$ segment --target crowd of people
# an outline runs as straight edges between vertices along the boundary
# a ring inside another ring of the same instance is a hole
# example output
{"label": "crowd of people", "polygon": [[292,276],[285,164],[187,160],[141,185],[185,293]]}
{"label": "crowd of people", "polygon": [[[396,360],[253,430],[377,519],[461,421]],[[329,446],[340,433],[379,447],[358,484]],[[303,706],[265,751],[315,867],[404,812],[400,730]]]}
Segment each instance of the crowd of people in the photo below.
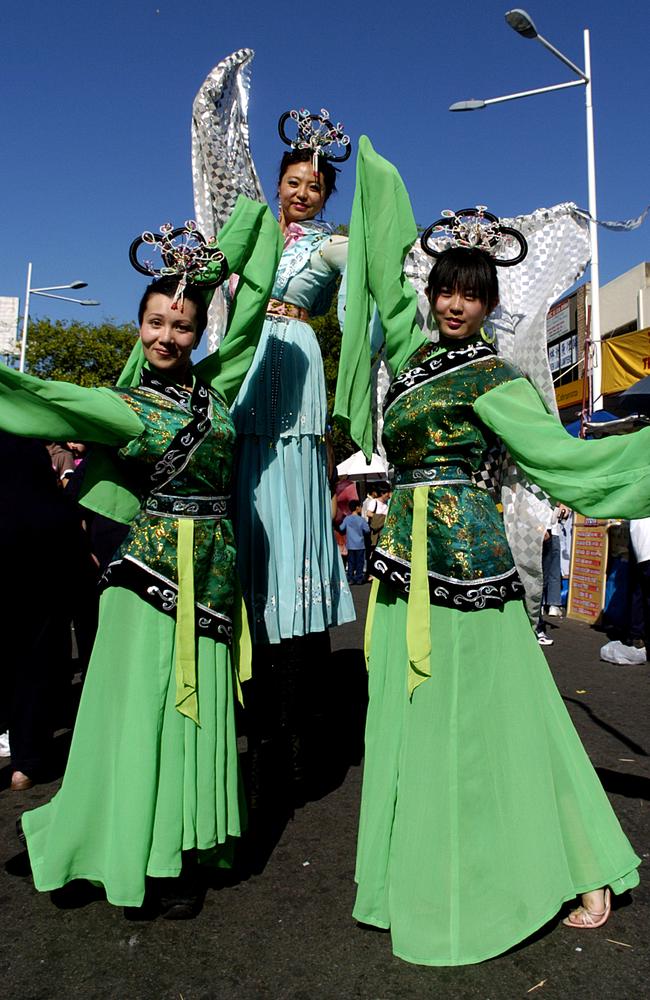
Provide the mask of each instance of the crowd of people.
{"label": "crowd of people", "polygon": [[[391,931],[394,954],[423,965],[458,965],[487,960],[528,937],[578,895],[582,902],[564,918],[569,927],[596,928],[608,920],[612,897],[637,885],[639,860],[624,835],[562,703],[524,606],[524,592],[493,495],[476,483],[486,452],[502,441],[520,468],[558,502],[589,515],[636,517],[650,514],[650,466],[646,431],[619,442],[570,440],[523,374],[501,357],[483,325],[498,301],[502,243],[497,219],[468,248],[460,238],[445,249],[423,241],[435,258],[425,287],[437,338],[418,326],[417,296],[403,273],[404,253],[418,238],[407,194],[397,170],[361,139],[349,242],[315,222],[335,187],[335,168],[314,117],[299,112],[297,137],[282,160],[278,181],[279,225],[266,205],[242,197],[214,243],[196,239],[191,229],[161,235],[164,274],[147,286],[139,306],[139,338],[116,386],[89,389],[0,370],[0,428],[9,455],[28,454],[30,439],[83,442],[91,449],[77,495],[83,509],[117,527],[118,538],[102,565],[98,622],[62,786],[50,802],[24,813],[21,824],[36,888],[48,892],[80,878],[101,884],[111,904],[187,918],[197,912],[198,861],[230,866],[249,811],[253,826],[268,805],[269,783],[294,806],[303,801],[313,678],[328,669],[328,628],[353,620],[352,586],[372,579],[367,621],[369,701],[357,862],[355,920]],[[309,320],[327,308],[342,270],[347,283],[336,411],[369,459],[372,446],[370,317],[376,308],[392,380],[383,404],[383,444],[395,475],[360,504],[354,498],[337,526],[347,545],[347,578],[334,536],[326,444],[327,412],[322,356]],[[21,623],[11,657],[17,705],[25,677],[33,688],[48,682],[43,642],[32,632],[68,623],[71,616],[49,599],[72,564],[69,552],[44,552],[44,534],[18,532],[5,537],[5,558],[26,569],[12,611]],[[228,325],[219,349],[194,365],[213,289],[229,280]],[[12,709],[9,726],[13,771],[28,781],[38,776],[43,760],[22,755],[20,710]],[[248,741],[247,782],[242,783],[237,746],[237,700],[243,700]],[[27,483],[13,476],[22,501]],[[13,521],[20,504],[1,511]]]}

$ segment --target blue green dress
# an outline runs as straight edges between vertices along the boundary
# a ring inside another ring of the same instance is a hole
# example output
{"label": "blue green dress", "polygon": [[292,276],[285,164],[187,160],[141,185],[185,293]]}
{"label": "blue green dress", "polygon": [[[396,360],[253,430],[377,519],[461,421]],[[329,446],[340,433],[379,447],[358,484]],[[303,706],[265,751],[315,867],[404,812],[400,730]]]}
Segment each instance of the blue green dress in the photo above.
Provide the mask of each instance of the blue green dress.
{"label": "blue green dress", "polygon": [[[324,631],[329,627],[354,620],[354,607],[333,530],[325,440],[327,425],[327,402],[322,357],[316,336],[308,321],[268,314],[254,360],[231,411],[238,435],[235,498],[238,567],[256,643],[270,643]],[[330,235],[329,227],[310,223],[290,227],[272,291],[272,298],[306,309],[312,317],[323,313],[329,308],[337,276],[344,269],[347,241]]]}

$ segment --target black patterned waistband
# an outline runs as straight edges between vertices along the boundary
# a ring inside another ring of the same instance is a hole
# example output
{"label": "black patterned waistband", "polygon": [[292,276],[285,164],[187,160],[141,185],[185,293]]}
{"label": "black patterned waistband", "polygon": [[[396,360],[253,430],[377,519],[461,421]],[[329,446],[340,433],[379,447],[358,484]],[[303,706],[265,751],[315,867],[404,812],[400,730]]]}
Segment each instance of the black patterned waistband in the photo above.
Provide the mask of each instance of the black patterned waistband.
{"label": "black patterned waistband", "polygon": [[159,493],[148,495],[144,503],[143,508],[146,513],[163,517],[202,519],[219,519],[229,516],[230,508],[230,496],[189,496],[181,497]]}
{"label": "black patterned waistband", "polygon": [[394,489],[411,488],[427,485],[452,484],[472,485],[473,483],[466,467],[459,465],[447,465],[435,467],[427,467],[399,470],[395,473]]}

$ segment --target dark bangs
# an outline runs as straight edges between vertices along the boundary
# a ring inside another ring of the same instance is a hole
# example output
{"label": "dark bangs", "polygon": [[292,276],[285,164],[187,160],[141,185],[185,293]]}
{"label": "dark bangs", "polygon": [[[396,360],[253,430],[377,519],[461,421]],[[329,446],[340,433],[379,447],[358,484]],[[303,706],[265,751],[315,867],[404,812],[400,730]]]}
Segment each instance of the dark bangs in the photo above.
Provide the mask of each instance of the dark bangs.
{"label": "dark bangs", "polygon": [[[175,275],[166,275],[156,279],[147,286],[140,302],[138,310],[138,323],[141,327],[148,300],[153,294],[161,294],[170,299],[174,299],[179,283],[179,277]],[[208,317],[208,307],[205,294],[199,287],[188,282],[183,293],[183,297],[194,304],[196,309],[197,345],[207,325]]]}
{"label": "dark bangs", "polygon": [[499,298],[498,278],[494,261],[485,251],[477,249],[451,248],[441,253],[429,275],[426,290],[430,302],[434,303],[443,288],[474,296],[486,306],[495,306]]}
{"label": "dark bangs", "polygon": [[[284,152],[280,165],[278,180],[278,187],[281,182],[283,177],[289,166],[298,163],[307,162],[311,162],[313,157],[311,150],[304,149],[292,150]],[[325,198],[323,204],[324,206],[332,193],[336,191],[336,177],[338,171],[326,157],[320,155],[319,160],[319,171],[322,175],[325,188]]]}

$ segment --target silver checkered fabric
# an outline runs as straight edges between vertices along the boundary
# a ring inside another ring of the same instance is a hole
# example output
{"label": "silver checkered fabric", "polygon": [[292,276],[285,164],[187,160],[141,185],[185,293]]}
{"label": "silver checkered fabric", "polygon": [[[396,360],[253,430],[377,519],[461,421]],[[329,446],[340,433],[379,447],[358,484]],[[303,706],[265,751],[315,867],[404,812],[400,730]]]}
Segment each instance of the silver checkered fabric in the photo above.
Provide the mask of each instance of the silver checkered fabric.
{"label": "silver checkered fabric", "polygon": [[[255,53],[250,49],[240,49],[221,61],[208,75],[195,97],[192,116],[192,169],[196,220],[200,231],[208,238],[217,234],[229,217],[240,193],[256,200],[265,201],[263,192],[253,161],[249,144],[248,111],[250,84],[250,65]],[[209,311],[208,334],[208,351],[216,351],[225,330],[227,310],[223,292],[218,288]]]}

